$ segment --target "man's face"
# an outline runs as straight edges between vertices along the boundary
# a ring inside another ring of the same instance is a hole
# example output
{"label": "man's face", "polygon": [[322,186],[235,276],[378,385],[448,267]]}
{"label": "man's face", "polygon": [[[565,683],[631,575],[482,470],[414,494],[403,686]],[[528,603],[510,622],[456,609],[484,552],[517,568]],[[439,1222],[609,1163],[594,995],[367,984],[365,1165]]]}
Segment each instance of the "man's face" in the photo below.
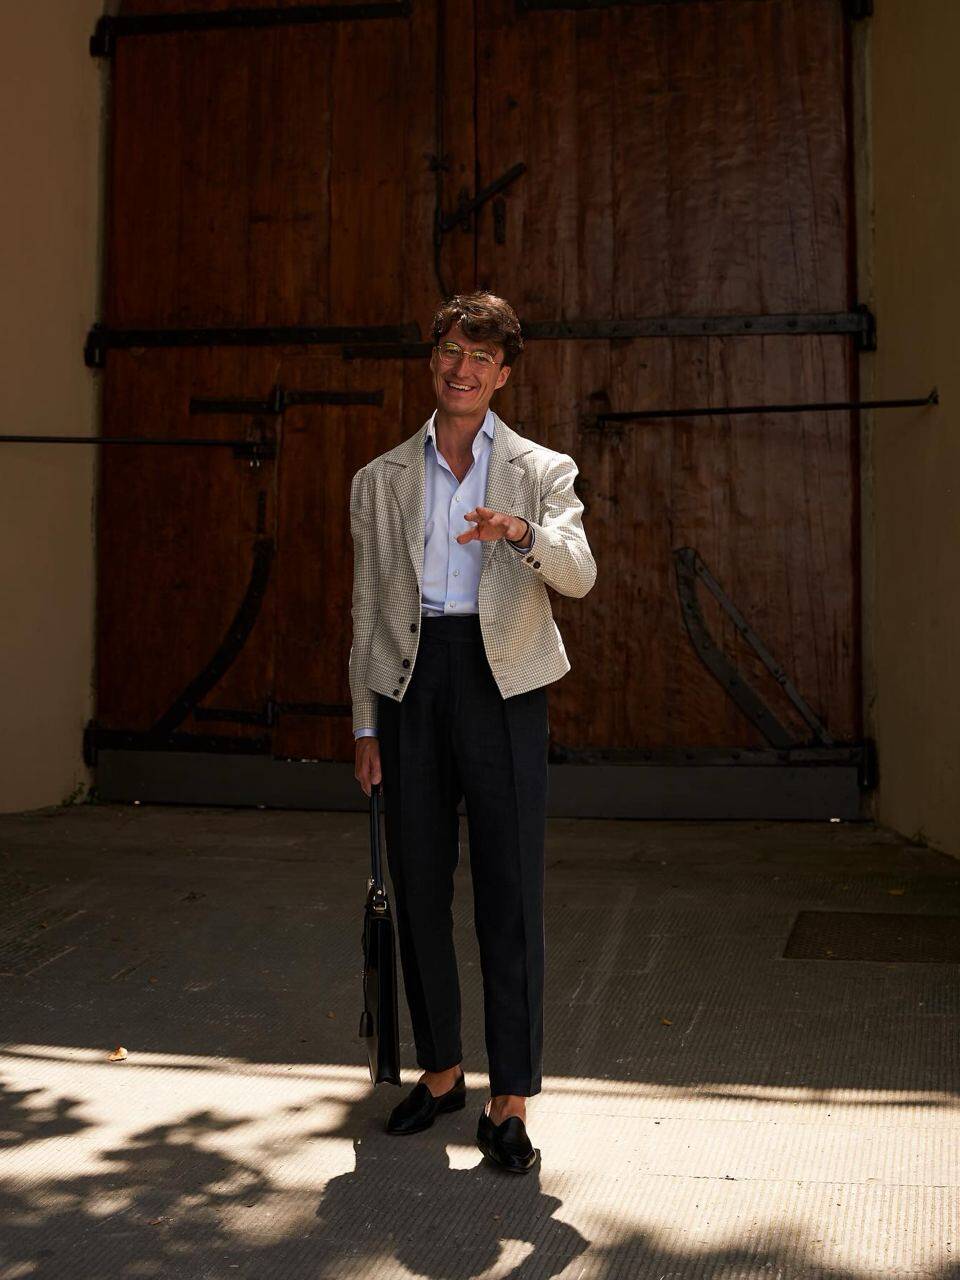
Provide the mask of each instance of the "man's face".
{"label": "man's face", "polygon": [[[474,417],[485,413],[494,392],[505,384],[511,369],[502,363],[504,357],[503,348],[491,341],[474,341],[465,335],[459,324],[449,330],[439,341],[439,347],[434,347],[430,361],[438,409],[453,416]],[[443,349],[446,343],[455,343],[462,351],[452,355]],[[484,352],[493,359],[489,362],[471,357],[470,352]]]}

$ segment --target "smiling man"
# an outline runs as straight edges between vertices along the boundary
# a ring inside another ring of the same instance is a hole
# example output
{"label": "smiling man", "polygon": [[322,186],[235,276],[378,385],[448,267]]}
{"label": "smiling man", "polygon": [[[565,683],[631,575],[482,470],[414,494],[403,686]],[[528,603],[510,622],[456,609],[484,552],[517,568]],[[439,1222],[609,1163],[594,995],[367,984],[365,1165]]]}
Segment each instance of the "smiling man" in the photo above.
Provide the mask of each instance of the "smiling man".
{"label": "smiling man", "polygon": [[349,662],[358,781],[366,794],[383,781],[388,862],[393,883],[404,981],[422,1077],[386,1122],[389,1133],[411,1134],[429,1127],[438,1115],[465,1106],[458,978],[450,912],[459,847],[458,804],[465,799],[482,977],[491,1098],[479,1118],[477,1142],[484,1154],[512,1172],[526,1172],[537,1156],[525,1128],[525,1101],[541,1089],[543,985],[543,872],[547,782],[547,685],[571,669],[547,592],[582,598],[594,584],[597,569],[581,523],[582,504],[573,489],[577,468],[572,458],[518,435],[490,409],[491,398],[506,382],[523,346],[518,319],[507,301],[480,291],[444,301],[434,317],[430,369],[438,408],[415,435],[363,467],[353,478],[350,501],[354,545],[353,640]]}

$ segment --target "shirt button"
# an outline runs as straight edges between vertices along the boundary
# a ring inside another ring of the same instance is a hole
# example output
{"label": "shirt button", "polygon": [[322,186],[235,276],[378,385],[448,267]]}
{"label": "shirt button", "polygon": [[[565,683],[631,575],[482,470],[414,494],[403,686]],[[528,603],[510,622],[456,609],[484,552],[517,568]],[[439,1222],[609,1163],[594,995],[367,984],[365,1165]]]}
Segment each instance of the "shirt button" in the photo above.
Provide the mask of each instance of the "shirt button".
{"label": "shirt button", "polygon": [[456,496],[455,498],[455,502],[460,503],[461,499],[460,496]]}
{"label": "shirt button", "polygon": [[410,666],[410,660],[405,658],[402,662],[402,666],[405,668],[409,668]]}
{"label": "shirt button", "polygon": [[461,570],[457,569],[456,568],[453,572],[453,576],[459,576]]}
{"label": "shirt button", "polygon": [[410,624],[410,631],[412,632],[416,632],[417,630],[417,625],[415,624]]}
{"label": "shirt button", "polygon": [[456,602],[449,602],[448,608],[452,609],[456,609]]}

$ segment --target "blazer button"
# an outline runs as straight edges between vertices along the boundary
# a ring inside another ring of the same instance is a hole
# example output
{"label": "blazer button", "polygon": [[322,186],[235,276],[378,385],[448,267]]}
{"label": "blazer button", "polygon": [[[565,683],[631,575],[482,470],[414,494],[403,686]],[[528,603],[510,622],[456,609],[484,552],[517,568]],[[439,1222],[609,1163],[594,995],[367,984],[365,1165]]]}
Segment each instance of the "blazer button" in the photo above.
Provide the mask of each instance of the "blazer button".
{"label": "blazer button", "polygon": [[403,668],[410,668],[410,659],[403,659],[402,664]]}
{"label": "blazer button", "polygon": [[535,561],[533,562],[533,566],[536,570],[537,569],[541,566],[539,561]]}
{"label": "blazer button", "polygon": [[410,631],[412,632],[416,632],[417,630],[417,625],[415,624],[410,624]]}
{"label": "blazer button", "polygon": [[398,677],[398,682],[402,684],[405,680],[405,676],[402,675]]}
{"label": "blazer button", "polygon": [[395,689],[393,692],[393,696],[398,697],[399,697],[400,691],[399,689]]}
{"label": "blazer button", "polygon": [[526,559],[527,564],[528,563],[532,563],[533,561],[533,557],[529,555]]}

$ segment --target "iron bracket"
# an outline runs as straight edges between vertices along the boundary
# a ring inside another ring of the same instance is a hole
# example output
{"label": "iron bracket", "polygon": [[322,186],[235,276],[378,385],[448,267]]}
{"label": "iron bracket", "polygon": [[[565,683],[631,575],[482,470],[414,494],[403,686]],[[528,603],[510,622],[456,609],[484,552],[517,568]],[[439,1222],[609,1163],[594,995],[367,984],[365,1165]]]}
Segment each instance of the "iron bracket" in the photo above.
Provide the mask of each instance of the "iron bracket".
{"label": "iron bracket", "polygon": [[493,182],[484,187],[471,198],[465,188],[461,190],[456,211],[452,214],[445,216],[438,207],[436,220],[435,237],[438,244],[444,235],[458,225],[465,231],[471,231],[471,217],[487,202],[510,185],[526,171],[527,167],[524,163],[518,163]]}
{"label": "iron bracket", "polygon": [[679,597],[685,625],[697,655],[743,713],[774,748],[790,748],[804,745],[784,726],[714,641],[705,622],[697,597],[697,580],[702,581],[731,620],[739,634],[750,646],[812,731],[813,743],[827,747],[836,745],[821,722],[760,640],[693,547],[681,547],[674,552]]}

